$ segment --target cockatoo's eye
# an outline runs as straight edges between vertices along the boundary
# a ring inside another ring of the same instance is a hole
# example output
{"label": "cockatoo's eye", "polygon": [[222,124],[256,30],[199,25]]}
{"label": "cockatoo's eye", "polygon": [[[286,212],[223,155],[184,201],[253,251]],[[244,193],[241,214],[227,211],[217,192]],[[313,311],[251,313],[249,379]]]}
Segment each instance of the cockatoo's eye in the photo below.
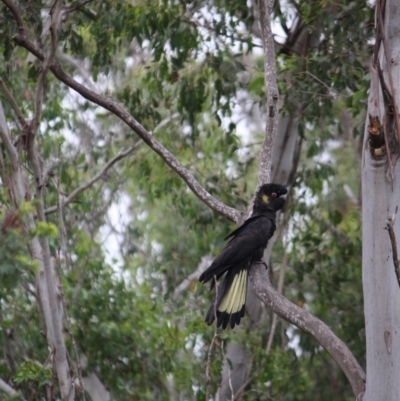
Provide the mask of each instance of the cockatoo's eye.
{"label": "cockatoo's eye", "polygon": [[270,195],[275,198],[276,196],[277,198],[277,193],[274,192]]}

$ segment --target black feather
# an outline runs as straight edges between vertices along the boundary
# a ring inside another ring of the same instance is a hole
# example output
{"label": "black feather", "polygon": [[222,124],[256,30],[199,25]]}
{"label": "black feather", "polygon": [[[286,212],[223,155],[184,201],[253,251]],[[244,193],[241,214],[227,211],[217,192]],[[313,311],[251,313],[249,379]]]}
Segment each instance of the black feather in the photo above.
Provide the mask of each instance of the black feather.
{"label": "black feather", "polygon": [[[229,240],[212,263],[202,274],[199,279],[203,284],[211,280],[211,290],[217,281],[225,274],[222,284],[217,287],[217,295],[215,300],[209,309],[206,316],[206,323],[211,324],[217,317],[217,327],[227,328],[229,320],[232,328],[239,323],[245,312],[245,305],[247,288],[244,289],[244,301],[243,305],[237,305],[241,309],[230,312],[226,310],[219,311],[218,309],[227,294],[231,296],[236,294],[229,293],[231,286],[234,282],[236,276],[239,281],[239,274],[244,270],[246,275],[254,262],[261,261],[265,249],[276,228],[275,222],[276,218],[276,212],[284,206],[285,199],[280,196],[287,194],[286,188],[279,184],[267,184],[260,187],[255,196],[252,215],[245,221],[243,225],[231,232],[225,239]],[[247,286],[247,276],[246,278],[246,288]]]}

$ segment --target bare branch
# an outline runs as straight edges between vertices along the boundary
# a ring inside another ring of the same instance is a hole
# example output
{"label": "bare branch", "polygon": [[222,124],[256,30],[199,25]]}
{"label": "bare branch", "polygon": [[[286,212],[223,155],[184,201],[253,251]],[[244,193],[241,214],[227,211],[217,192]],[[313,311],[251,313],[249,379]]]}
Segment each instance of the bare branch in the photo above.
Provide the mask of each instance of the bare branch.
{"label": "bare branch", "polygon": [[251,283],[255,293],[266,306],[273,310],[277,315],[296,326],[307,333],[311,334],[316,340],[332,357],[338,364],[348,379],[352,388],[353,392],[356,397],[365,390],[365,373],[353,355],[344,342],[339,339],[331,330],[328,326],[305,310],[292,303],[274,289],[269,280],[264,263],[255,263],[249,273]]}
{"label": "bare branch", "polygon": [[0,389],[10,397],[13,399],[19,400],[21,401],[25,401],[25,399],[16,391],[4,381],[0,378]]}
{"label": "bare branch", "polygon": [[[72,202],[78,195],[90,187],[96,182],[104,176],[107,172],[116,162],[132,153],[138,147],[139,143],[134,143],[136,144],[125,150],[120,152],[107,162],[99,172],[87,182],[74,190],[68,197],[63,200],[63,206],[65,206]],[[45,212],[46,215],[56,212],[58,210],[58,206],[56,205],[46,209]]]}
{"label": "bare branch", "polygon": [[274,42],[271,27],[270,13],[271,13],[274,1],[272,0],[259,0],[259,14],[264,52],[264,72],[267,97],[267,117],[266,130],[261,152],[257,188],[263,184],[270,182],[271,177],[272,157],[272,153],[277,133],[279,92],[278,92],[276,71]]}
{"label": "bare branch", "polygon": [[329,97],[332,97],[331,93],[335,90],[334,89],[330,87],[324,82],[316,76],[309,71],[305,71],[306,74],[308,75],[320,84],[327,89],[327,90]]}
{"label": "bare branch", "polygon": [[82,7],[93,0],[83,0],[82,2],[75,4],[72,5],[66,8],[64,12],[67,13],[74,11]]}
{"label": "bare branch", "polygon": [[35,104],[35,112],[33,117],[31,126],[33,135],[37,134],[38,125],[39,125],[42,108],[43,99],[44,95],[44,86],[46,77],[50,66],[54,58],[57,48],[57,32],[61,19],[61,12],[63,0],[56,0],[50,11],[51,20],[50,23],[50,34],[51,42],[49,52],[44,60],[38,80],[38,84],[36,89]]}
{"label": "bare branch", "polygon": [[19,33],[23,34],[24,32],[24,27],[23,20],[16,6],[12,1],[8,0],[1,0],[9,9],[13,15],[17,25],[19,32]]}
{"label": "bare branch", "polygon": [[[218,200],[205,190],[187,169],[178,161],[176,157],[159,142],[132,116],[116,102],[113,98],[100,95],[94,92],[77,82],[64,71],[58,62],[53,60],[49,68],[58,79],[87,99],[96,104],[108,110],[123,121],[153,150],[181,177],[195,194],[197,196],[212,209],[234,222],[238,222],[242,214],[235,209],[228,206]],[[25,35],[20,33],[13,36],[16,43],[25,48],[40,60],[44,60],[45,56],[44,52],[31,42],[28,39]]]}

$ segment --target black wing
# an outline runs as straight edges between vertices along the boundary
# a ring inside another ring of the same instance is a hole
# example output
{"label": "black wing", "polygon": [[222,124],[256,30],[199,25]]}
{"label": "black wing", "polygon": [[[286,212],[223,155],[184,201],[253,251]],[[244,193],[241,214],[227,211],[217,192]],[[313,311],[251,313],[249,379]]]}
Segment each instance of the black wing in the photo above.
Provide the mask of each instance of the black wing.
{"label": "black wing", "polygon": [[247,265],[254,260],[254,253],[258,253],[264,249],[275,230],[275,224],[274,219],[261,215],[249,219],[240,227],[229,234],[227,238],[231,238],[229,242],[224,246],[219,254],[208,268],[202,274],[199,279],[203,283],[210,281],[215,276],[218,278],[228,270],[241,265]]}

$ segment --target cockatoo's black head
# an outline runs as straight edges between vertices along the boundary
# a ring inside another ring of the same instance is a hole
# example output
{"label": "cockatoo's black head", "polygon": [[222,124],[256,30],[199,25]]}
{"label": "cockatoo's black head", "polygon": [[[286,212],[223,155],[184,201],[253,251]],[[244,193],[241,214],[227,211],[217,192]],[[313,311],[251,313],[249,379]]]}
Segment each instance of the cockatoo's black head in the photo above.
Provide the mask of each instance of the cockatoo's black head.
{"label": "cockatoo's black head", "polygon": [[287,194],[287,190],[285,186],[278,184],[270,183],[272,184],[265,184],[261,186],[256,194],[254,202],[253,211],[257,213],[267,210],[277,211],[283,208],[286,199],[282,196]]}

